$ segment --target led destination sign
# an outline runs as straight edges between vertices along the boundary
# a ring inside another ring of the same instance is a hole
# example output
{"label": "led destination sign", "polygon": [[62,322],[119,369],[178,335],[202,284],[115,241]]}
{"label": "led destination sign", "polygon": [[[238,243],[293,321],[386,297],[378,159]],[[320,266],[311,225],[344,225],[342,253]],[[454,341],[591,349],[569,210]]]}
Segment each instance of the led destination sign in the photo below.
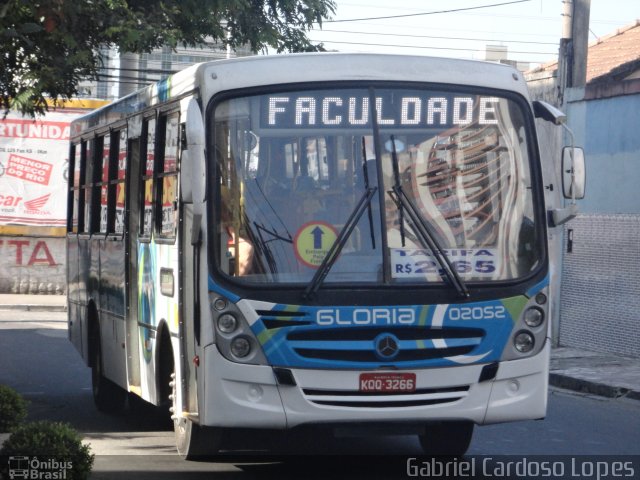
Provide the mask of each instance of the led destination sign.
{"label": "led destination sign", "polygon": [[[500,98],[485,96],[456,95],[419,91],[404,91],[378,92],[375,98],[375,110],[377,114],[377,122],[380,127],[409,127],[413,128],[426,127],[446,128],[474,124],[486,125],[498,123],[497,114]],[[262,97],[262,110],[261,127],[266,128],[298,128],[303,127],[326,128],[346,127],[353,128],[371,128],[370,119],[372,107],[368,93],[352,92],[326,91],[324,92],[302,92],[268,95]]]}

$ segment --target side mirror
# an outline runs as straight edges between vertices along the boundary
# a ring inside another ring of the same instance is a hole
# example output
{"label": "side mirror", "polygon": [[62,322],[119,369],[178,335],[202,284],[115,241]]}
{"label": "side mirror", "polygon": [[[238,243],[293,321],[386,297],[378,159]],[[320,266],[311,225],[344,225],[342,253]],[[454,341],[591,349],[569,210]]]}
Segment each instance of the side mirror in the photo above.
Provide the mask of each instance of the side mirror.
{"label": "side mirror", "polygon": [[185,119],[185,131],[186,149],[182,150],[181,165],[181,177],[180,187],[182,199],[186,203],[199,203],[205,200],[206,181],[205,166],[205,157],[204,153],[205,145],[205,132],[204,125],[200,108],[195,98],[190,98],[182,101],[181,106],[182,114]]}
{"label": "side mirror", "polygon": [[534,114],[536,118],[540,118],[544,120],[552,123],[555,125],[561,125],[565,124],[567,119],[566,114],[557,108],[550,104],[546,102],[542,101],[534,101],[533,104]]}
{"label": "side mirror", "polygon": [[579,199],[583,199],[585,194],[586,176],[584,153],[583,149],[578,147],[564,147],[562,153],[562,178],[563,194],[565,198],[574,200]]}

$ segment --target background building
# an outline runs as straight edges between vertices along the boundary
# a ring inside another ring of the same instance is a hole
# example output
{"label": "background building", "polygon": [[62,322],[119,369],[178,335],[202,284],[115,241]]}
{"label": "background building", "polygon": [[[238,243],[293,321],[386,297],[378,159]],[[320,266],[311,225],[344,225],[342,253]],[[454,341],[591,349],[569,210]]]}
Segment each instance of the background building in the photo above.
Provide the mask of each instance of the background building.
{"label": "background building", "polygon": [[33,119],[12,111],[0,120],[0,293],[35,293],[62,294],[66,292],[66,258],[65,245],[69,139],[69,125],[72,120],[107,103],[106,101],[82,99],[64,102],[57,108],[52,108],[46,115]]}
{"label": "background building", "polygon": [[[576,144],[584,147],[587,170],[586,198],[579,202],[581,214],[565,226],[559,341],[561,345],[634,356],[640,356],[640,254],[640,197],[638,193],[640,182],[640,136],[637,129],[640,124],[640,20],[588,46],[585,85],[566,89],[563,98],[570,128],[574,131]],[[550,102],[557,95],[558,63],[551,63],[528,73],[529,84],[537,97]]]}
{"label": "background building", "polygon": [[162,79],[193,64],[213,60],[252,55],[251,51],[247,48],[240,48],[233,51],[219,44],[212,43],[198,47],[179,47],[174,50],[168,47],[159,48],[149,53],[140,54],[126,53],[121,54],[115,49],[102,49],[103,66],[99,72],[99,81],[85,81],[80,84],[80,97],[95,98],[114,100]]}
{"label": "background building", "polygon": [[508,47],[504,45],[486,45],[485,56],[484,60],[488,61],[501,63],[510,65],[522,72],[528,71],[532,65],[528,62],[524,62],[508,59]]}
{"label": "background building", "polygon": [[100,51],[104,62],[98,80],[80,83],[80,98],[65,102],[61,106],[34,120],[12,111],[0,121],[0,293],[66,294],[66,257],[65,248],[69,137],[69,125],[72,120],[113,100],[166,77],[195,63],[250,54],[247,49],[230,52],[214,44],[199,48],[159,49],[147,54],[120,54],[114,49],[104,49]]}

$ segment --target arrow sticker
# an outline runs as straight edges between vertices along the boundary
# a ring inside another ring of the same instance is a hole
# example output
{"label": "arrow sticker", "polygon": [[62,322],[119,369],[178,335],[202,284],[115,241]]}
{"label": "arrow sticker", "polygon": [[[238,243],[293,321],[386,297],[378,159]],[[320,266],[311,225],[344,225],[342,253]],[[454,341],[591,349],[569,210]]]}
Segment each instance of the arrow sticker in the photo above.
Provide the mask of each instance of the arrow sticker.
{"label": "arrow sticker", "polygon": [[311,234],[313,235],[313,248],[316,249],[321,249],[322,247],[322,235],[324,235],[324,231],[318,226],[317,226],[312,230]]}
{"label": "arrow sticker", "polygon": [[302,264],[312,268],[318,268],[334,243],[337,237],[337,231],[333,225],[320,221],[312,221],[301,226],[296,233],[294,240],[294,251],[297,258]]}

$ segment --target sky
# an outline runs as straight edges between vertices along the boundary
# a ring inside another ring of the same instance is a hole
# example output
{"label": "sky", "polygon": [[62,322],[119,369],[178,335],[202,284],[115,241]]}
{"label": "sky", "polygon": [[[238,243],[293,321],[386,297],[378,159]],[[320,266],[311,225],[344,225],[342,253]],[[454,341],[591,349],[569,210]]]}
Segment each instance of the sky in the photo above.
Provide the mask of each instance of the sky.
{"label": "sky", "polygon": [[[311,40],[324,43],[326,49],[348,52],[368,52],[395,53],[475,59],[484,60],[487,45],[507,46],[509,59],[530,63],[531,67],[557,59],[558,45],[562,30],[563,0],[395,0],[334,0],[338,8],[332,20],[323,22],[322,29],[314,29],[308,34]],[[640,19],[640,0],[591,0],[589,41],[592,42]],[[447,13],[422,14],[444,10],[459,10]],[[372,18],[398,15],[412,15],[399,18]]]}

